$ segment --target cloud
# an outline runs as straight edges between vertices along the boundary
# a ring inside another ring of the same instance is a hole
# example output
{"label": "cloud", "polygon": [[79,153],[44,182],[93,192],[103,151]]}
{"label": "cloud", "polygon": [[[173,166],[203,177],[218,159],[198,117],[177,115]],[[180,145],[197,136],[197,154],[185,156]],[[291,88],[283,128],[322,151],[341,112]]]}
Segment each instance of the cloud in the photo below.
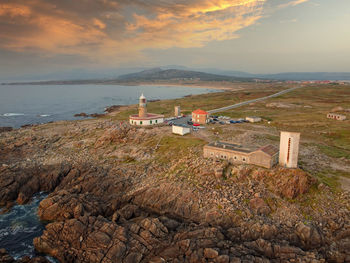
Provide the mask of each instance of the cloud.
{"label": "cloud", "polygon": [[279,8],[284,8],[292,6],[295,6],[306,2],[310,0],[292,0],[294,1],[290,1],[286,3],[279,5]]}
{"label": "cloud", "polygon": [[95,59],[108,60],[112,58],[121,61],[128,60],[142,56],[142,51],[148,49],[165,49],[173,47],[187,48],[192,47],[200,47],[211,41],[217,41],[238,38],[237,31],[256,23],[262,16],[265,0],[113,0],[56,0],[3,0],[0,4],[0,48],[18,52],[36,52],[41,55],[48,56],[52,54],[65,54],[79,55]]}

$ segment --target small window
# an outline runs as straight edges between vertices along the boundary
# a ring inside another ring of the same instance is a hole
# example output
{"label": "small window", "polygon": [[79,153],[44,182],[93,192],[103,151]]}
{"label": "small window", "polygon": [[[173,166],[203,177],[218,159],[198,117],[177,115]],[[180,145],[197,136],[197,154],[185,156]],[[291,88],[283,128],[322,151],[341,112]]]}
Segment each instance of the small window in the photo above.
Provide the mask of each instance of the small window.
{"label": "small window", "polygon": [[144,124],[142,123],[144,122],[140,121],[140,125]]}
{"label": "small window", "polygon": [[242,161],[243,160],[244,163],[246,160],[247,159],[243,157]]}
{"label": "small window", "polygon": [[158,120],[155,120],[155,123],[158,123]]}
{"label": "small window", "polygon": [[238,157],[234,156],[234,159],[237,160],[237,158]]}
{"label": "small window", "polygon": [[150,120],[150,124],[152,124],[152,120]]}

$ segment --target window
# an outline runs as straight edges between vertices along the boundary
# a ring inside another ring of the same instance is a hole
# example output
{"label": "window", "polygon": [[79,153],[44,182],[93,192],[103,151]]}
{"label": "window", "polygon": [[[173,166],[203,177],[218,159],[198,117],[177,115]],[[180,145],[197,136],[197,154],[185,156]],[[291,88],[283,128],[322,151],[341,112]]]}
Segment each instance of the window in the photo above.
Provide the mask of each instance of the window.
{"label": "window", "polygon": [[237,156],[234,156],[234,160],[237,160]]}
{"label": "window", "polygon": [[290,149],[291,143],[291,139],[290,137],[288,141],[288,145],[287,160],[287,164],[289,162],[290,156]]}
{"label": "window", "polygon": [[155,120],[155,123],[158,123],[158,120]]}
{"label": "window", "polygon": [[152,124],[152,120],[150,120],[150,124]]}
{"label": "window", "polygon": [[247,159],[243,157],[242,159],[244,163],[246,160]]}
{"label": "window", "polygon": [[144,122],[140,121],[140,125],[144,124],[142,123]]}

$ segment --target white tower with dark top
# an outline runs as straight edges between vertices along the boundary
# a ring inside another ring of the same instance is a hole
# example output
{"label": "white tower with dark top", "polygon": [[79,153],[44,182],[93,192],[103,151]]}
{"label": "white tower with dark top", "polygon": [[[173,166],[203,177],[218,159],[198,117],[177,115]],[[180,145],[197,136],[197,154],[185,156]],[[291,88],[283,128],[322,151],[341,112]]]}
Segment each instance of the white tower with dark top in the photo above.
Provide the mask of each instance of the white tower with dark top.
{"label": "white tower with dark top", "polygon": [[298,166],[299,145],[300,141],[300,133],[290,132],[281,132],[280,141],[279,163],[281,166],[289,168],[297,168]]}

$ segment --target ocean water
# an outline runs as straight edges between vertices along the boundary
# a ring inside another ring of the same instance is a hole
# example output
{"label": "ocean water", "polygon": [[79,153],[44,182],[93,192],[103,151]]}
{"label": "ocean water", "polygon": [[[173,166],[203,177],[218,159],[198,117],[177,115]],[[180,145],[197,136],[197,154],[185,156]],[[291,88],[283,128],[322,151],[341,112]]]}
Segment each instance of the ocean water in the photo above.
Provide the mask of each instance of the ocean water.
{"label": "ocean water", "polygon": [[74,114],[84,112],[89,114],[94,113],[103,113],[105,107],[113,105],[128,105],[138,103],[139,96],[143,93],[148,100],[180,98],[187,95],[193,95],[214,92],[218,92],[218,90],[201,88],[170,86],[130,86],[108,85],[0,85],[0,126],[7,126],[17,128],[23,125],[29,124],[46,123],[52,121],[82,119],[78,117],[74,117]]}
{"label": "ocean water", "polygon": [[39,203],[47,196],[47,194],[41,193],[34,196],[32,201],[28,204],[24,205],[15,205],[9,212],[4,214],[0,214],[0,248],[5,248],[11,256],[13,256],[16,260],[26,255],[32,256],[36,255],[35,254],[33,243],[34,237],[40,236],[43,231],[45,226],[39,219],[37,213]]}

